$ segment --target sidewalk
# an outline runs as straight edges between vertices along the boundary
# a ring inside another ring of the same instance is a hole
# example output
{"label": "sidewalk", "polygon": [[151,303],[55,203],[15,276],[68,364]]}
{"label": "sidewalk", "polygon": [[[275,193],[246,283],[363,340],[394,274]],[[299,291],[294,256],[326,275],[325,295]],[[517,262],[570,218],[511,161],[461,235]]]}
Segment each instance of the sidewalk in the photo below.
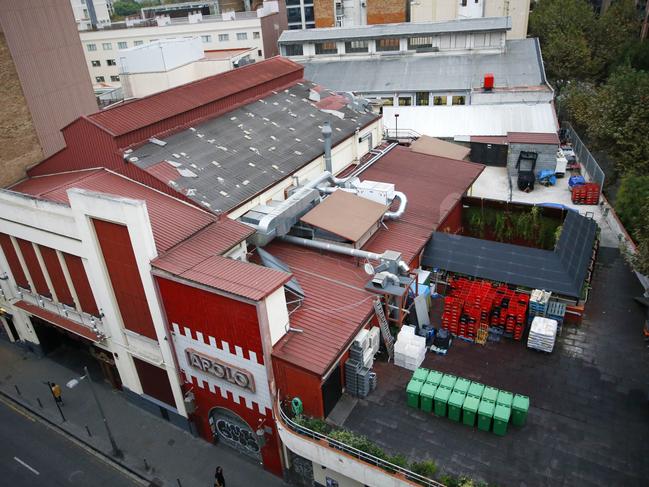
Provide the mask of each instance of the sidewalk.
{"label": "sidewalk", "polygon": [[[228,486],[245,486],[262,485],[266,487],[287,486],[285,482],[268,472],[251,460],[222,445],[212,445],[156,417],[128,402],[120,392],[114,391],[91,370],[96,391],[103,406],[114,437],[125,457],[118,462],[123,466],[150,481],[156,480],[160,485],[178,487],[212,487],[215,466],[222,465]],[[70,379],[82,376],[82,365],[78,371],[61,364],[65,359],[38,358],[14,345],[0,340],[0,391],[51,421],[76,438],[110,457],[110,447],[105,430],[88,386],[84,380],[73,389],[66,389],[65,385]],[[62,386],[64,404],[62,408],[66,421],[62,421],[45,381],[54,381]],[[145,469],[145,459],[150,469]]]}

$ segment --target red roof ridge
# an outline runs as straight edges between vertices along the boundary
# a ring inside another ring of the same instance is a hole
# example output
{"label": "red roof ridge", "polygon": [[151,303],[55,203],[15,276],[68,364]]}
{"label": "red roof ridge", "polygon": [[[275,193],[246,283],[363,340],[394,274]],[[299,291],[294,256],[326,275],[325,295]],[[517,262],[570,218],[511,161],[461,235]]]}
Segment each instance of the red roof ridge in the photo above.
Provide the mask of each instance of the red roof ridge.
{"label": "red roof ridge", "polygon": [[[65,171],[60,173],[56,173],[26,177],[6,188],[8,190],[16,192],[21,192],[19,191],[15,191],[11,189],[30,180],[35,179],[56,176],[63,174],[69,174],[79,172],[89,172],[89,174],[81,176],[73,181],[71,182],[77,182],[86,179],[104,168],[96,167],[98,168],[86,168],[77,170]],[[52,191],[54,191],[70,183],[70,180],[60,184],[49,189],[45,192],[40,194],[44,195]],[[39,195],[38,197],[42,199]]]}

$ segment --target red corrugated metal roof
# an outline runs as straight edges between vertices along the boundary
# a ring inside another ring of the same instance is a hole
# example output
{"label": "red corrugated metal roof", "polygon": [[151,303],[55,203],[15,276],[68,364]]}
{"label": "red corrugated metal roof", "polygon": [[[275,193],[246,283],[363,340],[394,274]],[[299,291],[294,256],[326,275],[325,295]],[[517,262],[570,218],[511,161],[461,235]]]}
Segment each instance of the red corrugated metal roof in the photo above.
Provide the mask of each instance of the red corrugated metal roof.
{"label": "red corrugated metal roof", "polygon": [[29,313],[44,320],[67,330],[75,334],[83,337],[95,343],[99,342],[97,335],[90,329],[71,320],[62,317],[44,309],[21,300],[13,304],[23,309]]}
{"label": "red corrugated metal roof", "polygon": [[[184,279],[252,300],[257,301],[261,300],[286,283],[291,278],[291,274],[249,263],[227,258],[219,255],[213,255],[199,262],[182,272],[175,274]],[[160,264],[160,258],[151,264],[157,268],[164,269]]]}
{"label": "red corrugated metal roof", "polygon": [[397,190],[405,193],[408,198],[408,205],[405,213],[400,219],[385,222],[388,228],[381,228],[363,248],[375,252],[381,253],[386,250],[401,251],[403,260],[409,262],[419,253],[430,237],[484,169],[484,165],[422,154],[400,146],[390,151],[359,176],[363,180],[368,180],[394,183]]}
{"label": "red corrugated metal roof", "polygon": [[470,136],[470,142],[482,143],[486,144],[507,145],[508,141],[506,136]]}
{"label": "red corrugated metal roof", "polygon": [[560,141],[557,132],[547,133],[519,132],[508,132],[507,137],[509,143],[538,144],[546,144],[559,145]]}
{"label": "red corrugated metal roof", "polygon": [[270,59],[196,81],[126,103],[89,115],[89,119],[115,136],[119,136],[220,99],[225,98],[239,92],[267,82],[284,75],[304,70],[302,66],[290,60],[278,56]]}
{"label": "red corrugated metal roof", "polygon": [[305,298],[301,307],[290,315],[291,328],[303,330],[301,333],[287,333],[273,348],[272,355],[321,376],[326,372],[345,349],[372,313],[372,300],[375,295],[363,289],[369,278],[362,267],[357,266],[354,259],[334,254],[325,254],[276,240],[263,248],[287,264],[305,293]]}
{"label": "red corrugated metal roof", "polygon": [[224,217],[219,222],[209,225],[188,239],[173,248],[152,262],[153,266],[176,275],[180,275],[213,256],[222,254],[234,246],[232,242],[239,243],[254,233],[254,229],[248,226]]}
{"label": "red corrugated metal roof", "polygon": [[93,171],[82,171],[27,179],[10,189],[49,200],[69,204],[67,189],[76,188],[146,201],[155,243],[159,252],[164,252],[198,232],[205,227],[211,227],[210,235],[216,247],[226,250],[239,243],[249,235],[250,230],[248,226],[229,220],[217,221],[214,215],[119,175],[102,169]]}
{"label": "red corrugated metal roof", "polygon": [[[264,248],[288,265],[306,294],[302,306],[290,315],[291,327],[303,330],[303,333],[288,333],[273,348],[273,356],[322,376],[332,366],[373,312],[372,301],[375,295],[363,289],[369,278],[352,257],[315,251],[276,240]],[[361,179],[395,183],[396,189],[405,192],[409,202],[405,214],[398,220],[386,221],[387,229],[381,228],[363,248],[379,253],[389,250],[400,252],[407,263],[417,256],[430,237],[483,170],[484,165],[415,153],[404,147],[397,147],[380,159],[361,175]]]}

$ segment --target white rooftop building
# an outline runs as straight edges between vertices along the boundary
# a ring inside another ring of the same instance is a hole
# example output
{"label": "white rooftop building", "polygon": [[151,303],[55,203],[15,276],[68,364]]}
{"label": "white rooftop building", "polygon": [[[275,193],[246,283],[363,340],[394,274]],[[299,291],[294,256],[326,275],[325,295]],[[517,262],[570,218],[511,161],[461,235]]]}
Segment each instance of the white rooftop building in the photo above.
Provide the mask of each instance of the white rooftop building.
{"label": "white rooftop building", "polygon": [[201,39],[197,37],[179,39],[161,40],[119,51],[118,67],[123,91],[124,98],[139,98],[226,71],[253,62],[255,54],[253,49],[238,49],[204,53]]}

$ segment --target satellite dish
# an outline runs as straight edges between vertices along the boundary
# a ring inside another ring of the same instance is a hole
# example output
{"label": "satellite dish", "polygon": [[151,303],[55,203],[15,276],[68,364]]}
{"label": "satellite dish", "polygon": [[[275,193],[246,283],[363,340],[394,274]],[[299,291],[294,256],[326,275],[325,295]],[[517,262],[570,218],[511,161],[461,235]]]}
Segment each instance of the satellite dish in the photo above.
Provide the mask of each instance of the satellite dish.
{"label": "satellite dish", "polygon": [[375,274],[375,270],[371,263],[368,262],[364,264],[364,271],[369,275],[373,275]]}

